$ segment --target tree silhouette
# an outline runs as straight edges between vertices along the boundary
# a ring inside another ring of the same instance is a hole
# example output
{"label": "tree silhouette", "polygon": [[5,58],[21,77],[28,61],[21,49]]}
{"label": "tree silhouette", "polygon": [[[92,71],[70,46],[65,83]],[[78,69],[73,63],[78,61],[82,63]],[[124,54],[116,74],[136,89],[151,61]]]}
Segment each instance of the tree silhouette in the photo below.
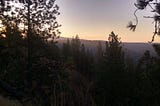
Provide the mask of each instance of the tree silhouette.
{"label": "tree silhouette", "polygon": [[105,52],[103,56],[103,61],[105,65],[106,66],[104,66],[98,70],[96,71],[99,71],[97,82],[97,87],[98,85],[97,92],[98,92],[97,97],[101,97],[102,98],[97,98],[98,103],[101,105],[117,105],[119,104],[124,105],[129,104],[128,100],[129,101],[131,102],[132,94],[131,92],[135,91],[131,88],[132,86],[132,79],[130,78],[130,74],[126,67],[125,59],[123,50],[122,49],[120,38],[112,32],[109,35],[108,40],[106,43],[106,47]]}
{"label": "tree silhouette", "polygon": [[67,43],[63,43],[62,49],[62,53],[64,57],[64,60],[68,60],[71,56],[71,48],[70,41],[71,40],[67,39]]}
{"label": "tree silhouette", "polygon": [[[1,78],[13,86],[17,89],[21,90],[27,94],[24,96],[30,96],[34,97],[34,92],[37,97],[41,94],[46,94],[42,88],[42,86],[49,86],[48,83],[43,83],[43,81],[35,88],[42,89],[37,93],[33,86],[33,82],[36,82],[36,84],[41,80],[45,80],[51,83],[52,78],[49,77],[49,75],[55,73],[50,70],[61,70],[59,68],[60,64],[54,63],[54,59],[59,57],[57,52],[58,50],[55,44],[54,39],[61,33],[56,29],[60,26],[56,20],[56,16],[60,14],[58,11],[59,7],[55,4],[55,0],[51,0],[47,1],[41,0],[36,1],[32,0],[1,0],[0,11],[0,19],[3,26],[3,30],[1,30],[0,41],[1,51],[1,57],[5,57],[1,59]],[[43,102],[51,97],[48,94]],[[36,65],[42,65],[41,69]],[[45,63],[49,63],[52,65],[50,66]],[[42,62],[41,60],[47,60]],[[26,63],[28,60],[28,66]],[[34,70],[39,70],[37,72]],[[47,68],[51,67],[51,69]],[[43,96],[39,96],[40,98]]]}
{"label": "tree silhouette", "polygon": [[[96,60],[97,58],[96,64],[97,62],[97,66],[101,66],[104,67],[102,66],[104,62],[103,60],[104,56],[104,51],[102,45],[102,43],[100,42],[98,42],[97,50],[96,57],[97,57]],[[97,67],[98,70],[100,67]]]}
{"label": "tree silhouette", "polygon": [[138,1],[134,4],[137,9],[135,10],[134,15],[136,19],[136,21],[134,25],[133,22],[130,21],[128,25],[127,24],[127,28],[128,28],[133,31],[135,31],[136,28],[138,24],[138,19],[137,14],[136,16],[137,11],[141,10],[145,10],[146,8],[150,8],[152,13],[155,13],[155,15],[153,16],[148,15],[150,16],[144,16],[144,18],[153,18],[154,22],[154,33],[152,37],[152,39],[150,43],[151,43],[153,42],[156,35],[160,35],[160,1],[158,0],[136,0]]}
{"label": "tree silhouette", "polygon": [[[1,17],[5,17],[7,16],[11,17],[12,21],[15,21],[16,24],[24,24],[24,29],[26,25],[27,26],[31,29],[27,31],[32,31],[30,30],[35,29],[36,32],[39,33],[41,32],[42,36],[46,39],[52,37],[52,38],[56,37],[56,34],[59,33],[56,29],[57,28],[60,26],[56,20],[56,16],[60,14],[58,11],[59,9],[58,5],[55,4],[55,0],[47,0],[49,1],[41,0],[35,1],[33,0],[2,0],[0,4],[5,4],[0,6],[1,10]],[[17,6],[18,5],[20,6]],[[3,1],[3,3],[2,2]]]}
{"label": "tree silhouette", "polygon": [[[58,13],[59,8],[56,4],[55,6],[55,0],[51,0],[47,1],[41,0],[36,1],[32,0],[14,0],[16,1],[8,0],[1,0],[1,4],[0,9],[1,7],[0,15],[0,19],[5,22],[5,18],[8,17],[8,20],[6,21],[10,21],[18,26],[20,25],[24,27],[22,28],[20,28],[24,31],[24,35],[27,35],[28,41],[28,67],[32,66],[31,65],[32,45],[32,33],[40,34],[38,35],[41,36],[43,40],[48,40],[50,37],[50,40],[54,40],[57,36],[58,35],[59,37],[60,32],[56,29],[60,26],[56,20],[56,16],[60,14],[59,11]],[[21,6],[18,6],[19,5]],[[32,30],[33,29],[35,30]]]}

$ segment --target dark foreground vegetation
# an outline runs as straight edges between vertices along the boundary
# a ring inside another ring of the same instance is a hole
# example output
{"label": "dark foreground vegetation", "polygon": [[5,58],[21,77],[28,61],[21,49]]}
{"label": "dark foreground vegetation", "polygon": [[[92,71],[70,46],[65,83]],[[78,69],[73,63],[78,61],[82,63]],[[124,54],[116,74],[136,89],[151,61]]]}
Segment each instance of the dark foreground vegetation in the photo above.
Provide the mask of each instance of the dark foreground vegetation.
{"label": "dark foreground vegetation", "polygon": [[[12,10],[11,14],[6,15],[10,10],[10,8],[5,6],[5,3],[1,2],[1,14],[0,21],[1,19],[0,40],[0,92],[1,96],[11,99],[18,100],[20,104],[30,106],[159,106],[160,104],[160,45],[153,44],[153,46],[157,54],[156,57],[151,56],[149,51],[146,51],[136,66],[129,57],[125,56],[125,53],[123,52],[120,40],[112,31],[110,35],[109,33],[108,41],[106,41],[106,49],[103,51],[101,44],[97,45],[97,52],[94,56],[81,42],[77,36],[63,44],[62,48],[60,48],[55,44],[59,43],[55,41],[59,32],[56,30],[59,26],[55,19],[56,19],[53,15],[48,16],[49,13],[53,14],[58,14],[58,9],[57,5],[54,5],[54,12],[48,11],[49,7],[42,6],[41,2],[33,6],[31,5],[35,3],[27,2],[20,1],[25,4],[26,3],[31,6],[27,8],[28,14],[23,14],[20,8],[15,10],[22,14],[17,15]],[[43,15],[40,13],[43,11],[34,8],[44,8],[44,12],[48,13]],[[22,29],[19,25],[23,23],[25,27]],[[53,20],[49,21],[48,17],[52,17]],[[35,15],[36,11],[39,15]],[[45,25],[52,25],[49,27]],[[42,22],[39,25],[38,22]],[[54,24],[50,23],[54,22]],[[48,29],[44,28],[48,27]]]}
{"label": "dark foreground vegetation", "polygon": [[94,55],[82,45],[77,35],[73,40],[69,40],[60,48],[57,47],[55,42],[51,41],[47,41],[36,35],[32,32],[32,50],[30,62],[30,66],[28,69],[28,57],[27,52],[28,48],[27,43],[27,38],[22,36],[20,32],[14,27],[7,26],[8,33],[4,38],[1,34],[0,43],[0,77],[0,89],[1,95],[9,98],[19,100],[23,104],[31,104],[36,106],[40,105],[41,106],[47,105],[48,106],[93,106],[114,106],[125,105],[132,106],[153,105],[159,105],[160,85],[160,72],[159,74],[160,66],[160,45],[153,45],[154,48],[158,56],[153,58],[147,50],[136,66],[130,58],[126,56],[122,49],[121,43],[116,35],[112,32],[109,36],[109,41],[106,41],[106,47],[105,52],[102,48],[101,43],[97,46],[97,53]]}

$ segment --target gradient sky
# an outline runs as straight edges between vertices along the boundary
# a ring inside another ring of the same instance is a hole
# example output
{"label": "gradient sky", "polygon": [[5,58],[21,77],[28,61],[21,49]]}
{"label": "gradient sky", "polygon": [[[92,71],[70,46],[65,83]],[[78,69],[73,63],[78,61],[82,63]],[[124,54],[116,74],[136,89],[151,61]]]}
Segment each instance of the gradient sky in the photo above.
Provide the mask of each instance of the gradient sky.
{"label": "gradient sky", "polygon": [[[66,37],[72,37],[78,34],[81,39],[100,40],[107,40],[108,36],[112,30],[122,38],[120,39],[124,42],[146,42],[150,41],[154,31],[153,20],[151,19],[144,19],[143,16],[150,15],[151,15],[150,10],[143,11],[139,11],[138,14],[139,20],[139,24],[136,31],[135,32],[129,31],[126,27],[129,21],[132,20],[134,21],[133,11],[135,10],[134,3],[137,0],[57,0],[56,2],[60,7],[60,11],[61,15],[57,17],[58,22],[63,26],[59,28],[62,33],[61,36]],[[160,37],[156,37],[155,41],[159,42],[160,41]]]}

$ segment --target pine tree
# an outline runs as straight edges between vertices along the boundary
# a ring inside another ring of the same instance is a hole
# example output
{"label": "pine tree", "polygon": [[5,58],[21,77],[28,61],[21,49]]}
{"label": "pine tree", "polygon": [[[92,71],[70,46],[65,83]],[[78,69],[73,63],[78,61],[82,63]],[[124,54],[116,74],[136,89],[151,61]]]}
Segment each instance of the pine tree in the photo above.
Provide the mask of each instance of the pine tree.
{"label": "pine tree", "polygon": [[100,74],[98,78],[98,82],[97,84],[98,88],[98,92],[101,92],[99,96],[103,97],[100,99],[102,100],[96,100],[99,101],[101,105],[109,105],[128,104],[127,99],[130,100],[131,92],[130,94],[131,89],[131,85],[129,84],[130,80],[128,75],[129,75],[127,71],[126,72],[125,63],[124,52],[123,52],[120,40],[118,37],[118,35],[115,35],[114,32],[111,32],[110,36],[109,34],[108,42],[106,42],[106,48],[105,53],[103,57],[103,62],[104,60],[105,68],[101,71],[100,69],[99,71]]}
{"label": "pine tree", "polygon": [[73,57],[73,59],[77,68],[77,70],[80,69],[80,53],[81,43],[78,35],[76,35],[76,37],[71,40],[71,46],[72,44],[71,49],[71,53]]}
{"label": "pine tree", "polygon": [[[102,66],[104,62],[103,59],[104,55],[104,51],[102,45],[102,43],[100,42],[98,42],[97,50],[96,57],[97,61],[96,61],[98,65],[97,66],[101,66],[104,67]],[[99,69],[101,67],[97,68]]]}
{"label": "pine tree", "polygon": [[71,49],[70,40],[68,38],[66,43],[63,43],[62,49],[62,53],[64,57],[64,61],[65,61],[71,57]]}
{"label": "pine tree", "polygon": [[[4,28],[1,32],[0,36],[6,36],[0,39],[1,44],[3,45],[3,49],[0,55],[2,57],[0,61],[4,67],[1,67],[1,75],[3,80],[7,82],[15,88],[21,91],[26,93],[25,97],[40,97],[37,99],[42,99],[42,95],[46,97],[45,100],[39,100],[39,103],[42,102],[42,104],[50,104],[50,102],[46,103],[49,99],[50,95],[46,94],[44,89],[41,87],[47,87],[47,90],[51,91],[52,82],[55,77],[50,77],[54,72],[56,70],[61,70],[62,68],[61,64],[58,62],[55,63],[55,57],[58,58],[57,53],[58,50],[55,44],[54,40],[60,32],[56,29],[60,26],[56,20],[56,16],[60,14],[58,11],[59,7],[54,4],[55,0],[46,1],[42,0],[37,1],[27,0],[2,0],[0,7],[1,8],[0,13],[0,19]],[[36,89],[40,89],[38,93]],[[47,42],[49,38],[50,42]],[[61,72],[56,75],[58,76]]]}

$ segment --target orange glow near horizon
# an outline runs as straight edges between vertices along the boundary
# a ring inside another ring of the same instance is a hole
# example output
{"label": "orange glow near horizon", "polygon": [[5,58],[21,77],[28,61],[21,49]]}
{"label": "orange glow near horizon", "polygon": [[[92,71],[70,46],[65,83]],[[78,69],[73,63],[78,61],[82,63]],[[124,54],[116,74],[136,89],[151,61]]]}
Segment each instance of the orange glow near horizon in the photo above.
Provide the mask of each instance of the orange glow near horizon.
{"label": "orange glow near horizon", "polygon": [[[136,31],[134,32],[131,31],[126,28],[126,23],[120,24],[123,26],[118,26],[115,28],[114,26],[110,27],[107,28],[107,24],[106,26],[102,26],[98,28],[83,27],[79,28],[78,26],[74,27],[73,27],[69,25],[63,26],[59,28],[62,32],[61,36],[63,37],[67,37],[71,38],[77,35],[81,38],[79,39],[94,40],[106,40],[108,39],[108,35],[113,31],[121,38],[122,42],[146,42],[151,41],[154,30],[153,24],[150,24],[149,22],[147,23],[139,24],[137,27]],[[160,37],[158,36],[155,37],[155,42],[160,42]],[[145,29],[144,27],[145,25]]]}
{"label": "orange glow near horizon", "polygon": [[[135,32],[130,31],[126,28],[127,24],[130,20],[135,20],[135,18],[133,14],[135,9],[134,4],[134,0],[129,1],[127,0],[121,0],[123,1],[117,3],[117,0],[107,1],[109,0],[103,0],[99,1],[95,0],[86,0],[88,1],[82,0],[81,1],[75,0],[58,0],[57,3],[60,7],[60,11],[61,15],[57,17],[57,21],[63,26],[59,28],[62,33],[61,36],[64,37],[70,37],[70,38],[77,35],[82,39],[93,40],[106,40],[108,39],[108,35],[113,31],[121,38],[122,42],[146,42],[151,41],[154,30],[154,26],[153,21],[152,19],[144,19],[143,16],[146,16],[151,15],[149,9],[146,13],[146,11],[142,11],[138,12],[139,23]],[[160,42],[160,37],[156,36],[155,38],[155,42]]]}

